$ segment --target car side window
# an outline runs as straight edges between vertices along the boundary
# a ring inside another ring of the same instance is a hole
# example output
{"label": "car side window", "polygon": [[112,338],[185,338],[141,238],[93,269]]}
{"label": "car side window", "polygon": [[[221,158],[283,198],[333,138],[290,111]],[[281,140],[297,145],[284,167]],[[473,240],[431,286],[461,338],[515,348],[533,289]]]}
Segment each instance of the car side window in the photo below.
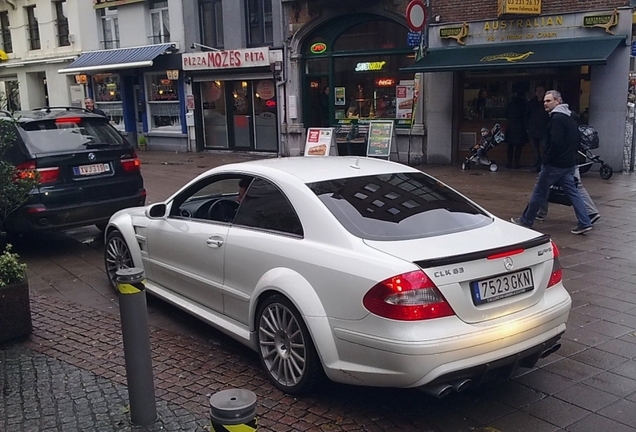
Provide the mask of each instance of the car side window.
{"label": "car side window", "polygon": [[225,175],[203,179],[186,190],[175,199],[171,209],[171,217],[183,218],[197,220],[231,223],[234,219],[241,199],[251,179],[244,176],[229,176]]}
{"label": "car side window", "polygon": [[300,221],[296,212],[287,198],[280,189],[270,182],[256,177],[251,183],[236,215],[235,224],[255,228],[275,231],[298,236],[303,236],[304,232]]}

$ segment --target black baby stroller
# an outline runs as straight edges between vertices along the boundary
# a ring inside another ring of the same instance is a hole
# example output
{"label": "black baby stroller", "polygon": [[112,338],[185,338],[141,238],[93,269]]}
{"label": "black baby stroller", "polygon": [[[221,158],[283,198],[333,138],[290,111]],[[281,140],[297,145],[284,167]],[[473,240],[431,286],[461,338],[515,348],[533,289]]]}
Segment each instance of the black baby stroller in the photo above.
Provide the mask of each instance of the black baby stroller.
{"label": "black baby stroller", "polygon": [[462,170],[466,170],[470,169],[471,165],[483,165],[488,166],[491,172],[495,172],[498,168],[496,163],[488,157],[488,152],[505,140],[505,135],[500,124],[495,124],[490,130],[485,127],[481,129],[481,139],[479,143],[474,145],[471,149],[471,153],[462,164]]}
{"label": "black baby stroller", "polygon": [[585,173],[589,171],[593,164],[597,163],[601,164],[599,171],[600,177],[606,180],[612,177],[613,173],[612,167],[607,164],[591,151],[598,148],[599,148],[599,139],[597,131],[590,126],[584,125],[579,126],[580,138],[580,144],[578,152],[579,153],[581,162],[578,166],[580,172]]}

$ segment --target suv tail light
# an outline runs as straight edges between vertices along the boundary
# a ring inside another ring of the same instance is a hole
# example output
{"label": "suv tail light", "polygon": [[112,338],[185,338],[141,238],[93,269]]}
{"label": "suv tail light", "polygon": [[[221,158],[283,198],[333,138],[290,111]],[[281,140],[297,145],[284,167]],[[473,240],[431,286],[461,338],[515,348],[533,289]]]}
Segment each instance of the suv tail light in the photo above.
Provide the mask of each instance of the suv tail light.
{"label": "suv tail light", "polygon": [[560,252],[556,244],[552,240],[551,242],[553,249],[553,263],[550,278],[548,283],[547,288],[549,288],[557,284],[562,281],[562,267],[559,260]]}
{"label": "suv tail light", "polygon": [[138,172],[140,171],[140,167],[141,163],[137,156],[135,152],[133,152],[131,156],[131,158],[121,160],[121,165],[124,171],[129,173]]}
{"label": "suv tail light", "polygon": [[375,285],[363,298],[363,305],[371,312],[385,318],[407,321],[425,320],[455,315],[454,311],[429,277],[423,271],[419,270],[389,278]]}
{"label": "suv tail light", "polygon": [[27,161],[17,165],[15,169],[16,173],[15,172],[16,177],[21,179],[28,178],[33,178],[37,171],[39,178],[39,184],[45,184],[54,182],[58,179],[60,170],[59,167],[36,168],[35,161],[31,161]]}

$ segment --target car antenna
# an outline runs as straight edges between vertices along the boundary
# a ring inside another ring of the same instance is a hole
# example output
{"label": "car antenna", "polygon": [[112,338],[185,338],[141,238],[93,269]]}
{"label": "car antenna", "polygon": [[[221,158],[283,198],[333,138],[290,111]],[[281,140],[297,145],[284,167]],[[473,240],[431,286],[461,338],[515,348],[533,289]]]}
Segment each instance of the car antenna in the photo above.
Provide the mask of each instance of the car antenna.
{"label": "car antenna", "polygon": [[352,168],[356,169],[360,169],[360,164],[359,166],[360,160],[360,158],[356,158],[356,159],[353,165],[349,166]]}

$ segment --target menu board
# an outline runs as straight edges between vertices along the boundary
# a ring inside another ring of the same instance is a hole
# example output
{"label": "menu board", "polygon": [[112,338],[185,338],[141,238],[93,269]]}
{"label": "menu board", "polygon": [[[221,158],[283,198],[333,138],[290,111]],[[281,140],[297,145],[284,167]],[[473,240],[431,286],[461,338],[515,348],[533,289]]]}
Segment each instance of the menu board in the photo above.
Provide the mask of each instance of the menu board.
{"label": "menu board", "polygon": [[330,155],[330,151],[333,147],[332,155],[337,155],[337,149],[335,141],[334,128],[309,128],[307,131],[307,135],[304,156],[326,156]]}
{"label": "menu board", "polygon": [[389,158],[392,143],[394,136],[394,125],[393,121],[373,121],[369,123],[367,151],[367,156],[382,157]]}

